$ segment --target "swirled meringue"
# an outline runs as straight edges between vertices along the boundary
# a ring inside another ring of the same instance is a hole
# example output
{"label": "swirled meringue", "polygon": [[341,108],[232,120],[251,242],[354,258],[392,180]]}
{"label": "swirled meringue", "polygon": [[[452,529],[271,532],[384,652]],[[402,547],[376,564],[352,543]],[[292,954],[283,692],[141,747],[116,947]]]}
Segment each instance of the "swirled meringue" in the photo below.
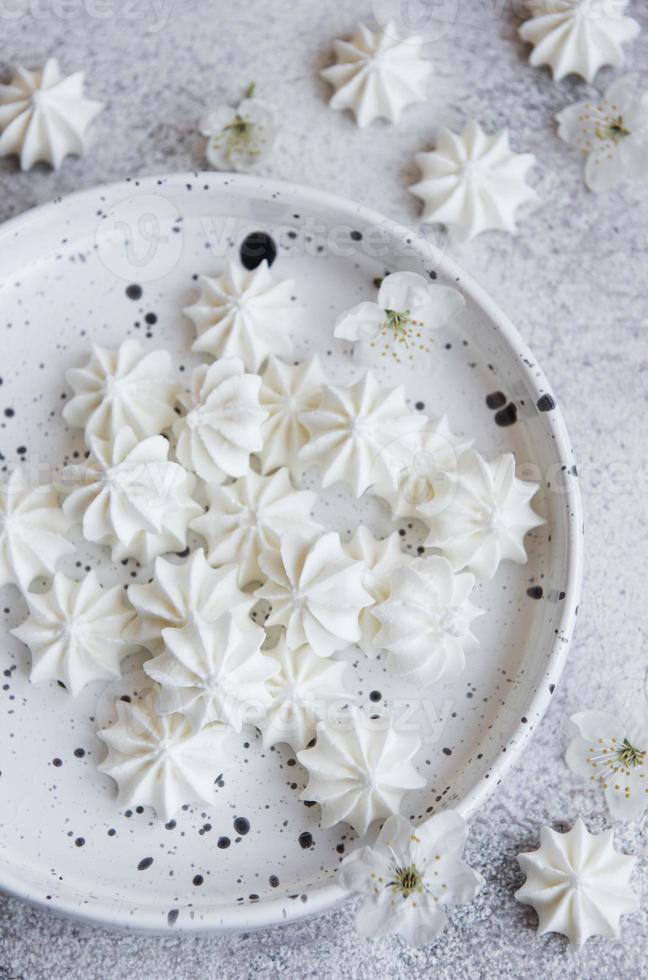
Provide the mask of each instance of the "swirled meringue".
{"label": "swirled meringue", "polygon": [[317,656],[328,657],[361,638],[359,619],[361,609],[374,603],[372,598],[362,585],[363,569],[362,564],[349,558],[343,551],[338,534],[330,531],[311,543],[295,532],[286,532],[281,537],[279,549],[261,553],[258,564],[268,582],[255,592],[255,597],[269,600],[273,607],[266,624],[286,626],[286,641],[292,649],[308,644]]}
{"label": "swirled meringue", "polygon": [[66,372],[66,380],[75,393],[63,409],[63,417],[69,424],[85,429],[86,438],[93,436],[109,441],[115,438],[117,431],[124,426],[129,426],[140,439],[160,433],[171,425],[175,418],[174,408],[178,387],[171,377],[172,360],[169,351],[159,350],[144,354],[142,345],[134,340],[126,340],[118,347],[113,349],[92,345],[90,360],[84,367],[71,369]]}
{"label": "swirled meringue", "polygon": [[623,16],[628,0],[616,0],[612,6],[605,0],[545,0],[539,4],[540,12],[523,23],[519,29],[520,38],[534,46],[529,59],[531,65],[537,66],[545,64],[551,67],[554,80],[558,81],[570,73],[578,74],[591,83],[599,69],[606,64],[618,68],[624,64],[622,44],[634,39],[640,31],[640,24],[632,18]]}
{"label": "swirled meringue", "polygon": [[63,476],[72,489],[63,504],[64,514],[81,524],[85,540],[112,545],[116,540],[127,550],[142,532],[157,535],[177,532],[176,522],[179,515],[186,531],[186,519],[195,516],[201,509],[190,498],[191,480],[182,466],[167,459],[169,444],[163,436],[152,436],[140,441],[130,427],[122,427],[112,443],[90,436],[91,456],[84,463],[67,467]]}
{"label": "swirled meringue", "polygon": [[144,670],[161,688],[157,703],[158,712],[165,715],[177,712],[187,718],[195,732],[215,722],[226,723],[239,733],[244,723],[262,714],[273,703],[266,681],[280,670],[277,662],[260,652],[265,632],[252,624],[241,630],[231,612],[225,612],[213,623],[197,617],[183,629],[165,629],[162,634],[166,652],[144,664]]}
{"label": "swirled meringue", "polygon": [[538,916],[538,935],[556,931],[566,936],[575,949],[580,949],[589,938],[596,935],[612,938],[619,936],[619,920],[621,916],[639,910],[639,900],[631,885],[630,879],[637,860],[635,856],[622,854],[614,849],[614,831],[610,829],[598,834],[589,834],[580,816],[570,831],[559,833],[546,826],[540,828],[540,847],[535,851],[518,854],[518,860],[526,882],[514,895],[517,900],[534,908]]}
{"label": "swirled meringue", "polygon": [[444,508],[440,511],[433,501],[419,507],[419,513],[428,522],[429,534],[425,542],[426,546],[440,549],[449,560],[454,570],[468,569],[483,578],[490,579],[495,575],[501,561],[509,559],[524,565],[528,561],[523,542],[528,531],[545,523],[531,507],[530,501],[539,488],[538,484],[522,481],[515,476],[515,457],[507,452],[489,463],[474,450],[470,449],[459,458],[456,488]]}
{"label": "swirled meringue", "polygon": [[249,615],[255,600],[239,589],[237,584],[238,570],[235,565],[227,565],[216,570],[209,565],[202,550],[198,548],[186,562],[178,563],[160,558],[156,559],[153,580],[147,585],[129,585],[128,598],[138,614],[127,634],[156,655],[164,651],[163,630],[184,628],[197,618],[212,622],[229,610],[242,630],[252,624]]}
{"label": "swirled meringue", "polygon": [[426,100],[425,84],[431,71],[431,63],[421,58],[423,39],[414,35],[401,39],[396,23],[391,21],[383,29],[374,33],[361,22],[350,40],[336,40],[333,44],[338,63],[321,71],[321,76],[337,90],[328,102],[331,108],[337,110],[349,109],[354,113],[359,127],[365,127],[378,118],[384,118],[396,124],[406,106]]}
{"label": "swirled meringue", "polygon": [[259,389],[262,381],[257,375],[245,373],[242,361],[234,357],[219,360],[210,365],[200,365],[193,371],[190,394],[180,393],[179,400],[186,414],[174,423],[173,431],[177,440],[176,455],[179,462],[208,483],[221,483],[228,477],[241,477],[250,470],[250,454],[262,448],[261,425],[268,415],[259,405]]}
{"label": "swirled meringue", "polygon": [[446,127],[440,128],[434,152],[418,153],[416,157],[422,176],[421,180],[410,187],[410,191],[420,198],[424,205],[422,221],[443,224],[451,228],[457,239],[467,241],[486,230],[501,230],[516,234],[516,212],[519,207],[533,204],[539,199],[536,193],[524,180],[535,161],[534,154],[516,154],[509,147],[507,127],[492,136],[487,135],[475,120],[468,123],[461,135],[456,134]]}
{"label": "swirled meringue", "polygon": [[61,681],[74,697],[89,683],[96,680],[108,680],[120,677],[120,662],[139,645],[128,640],[123,633],[135,616],[124,601],[122,586],[103,590],[93,570],[79,584],[59,572],[54,575],[51,590],[42,594],[31,593],[25,596],[29,611],[27,620],[11,632],[30,648],[32,655],[31,681],[35,683],[47,680]]}
{"label": "swirled meringue", "polygon": [[472,445],[472,441],[457,437],[451,430],[446,416],[434,422],[430,421],[423,429],[396,439],[385,446],[382,456],[387,473],[384,481],[373,485],[372,492],[389,503],[394,518],[409,517],[420,517],[418,508],[425,504],[438,510],[444,507],[455,486],[459,458]]}
{"label": "swirled meringue", "polygon": [[427,782],[416,772],[411,760],[420,748],[421,740],[418,735],[397,732],[393,726],[393,718],[387,715],[374,720],[352,705],[343,717],[339,717],[334,721],[317,723],[317,745],[297,753],[298,760],[308,770],[309,781],[300,799],[319,802],[321,809],[321,825],[324,830],[342,821],[349,823],[361,837],[375,820],[387,817],[399,811],[403,796],[410,790],[422,788]]}
{"label": "swirled meringue", "polygon": [[207,557],[210,564],[216,566],[232,562],[238,563],[238,580],[240,586],[264,580],[264,575],[258,562],[261,552],[277,550],[281,537],[286,531],[297,532],[303,539],[310,540],[323,529],[312,517],[312,511],[318,497],[314,491],[295,491],[285,467],[269,476],[261,476],[253,472],[230,484],[223,486],[207,486],[206,493],[208,512],[192,521],[191,529],[204,537],[207,544]]}
{"label": "swirled meringue", "polygon": [[267,686],[273,702],[258,723],[263,735],[263,745],[267,748],[278,743],[287,743],[296,751],[304,749],[315,735],[317,722],[337,708],[343,708],[353,697],[344,687],[343,678],[346,668],[346,663],[319,658],[306,646],[291,650],[283,639],[267,653],[280,665],[280,671],[268,679]]}
{"label": "swirled meringue", "polygon": [[301,415],[300,420],[309,433],[309,440],[298,456],[303,462],[322,466],[322,484],[324,488],[340,481],[348,482],[357,497],[373,484],[386,479],[385,462],[381,455],[387,445],[424,427],[427,421],[425,416],[408,411],[402,386],[388,389],[380,386],[371,372],[367,372],[359,381],[347,387],[327,386],[323,388],[318,407]]}
{"label": "swirled meringue", "polygon": [[471,631],[471,622],[484,611],[468,601],[474,586],[474,576],[469,573],[454,574],[449,561],[439,556],[419,558],[390,576],[387,598],[373,609],[373,613],[381,628],[375,637],[375,646],[388,650],[387,667],[392,674],[406,675],[408,680],[425,685],[458,676],[465,667],[465,654],[477,648],[478,641]]}
{"label": "swirled meringue", "polygon": [[33,486],[29,481],[26,470],[20,467],[12,471],[6,482],[0,484],[0,587],[6,584],[15,584],[25,593],[36,576],[53,574],[60,558],[75,551],[74,546],[65,536],[74,522],[60,509],[57,495],[52,486]]}
{"label": "swirled meringue", "polygon": [[389,354],[396,363],[412,362],[421,358],[422,353],[431,353],[429,333],[443,326],[465,307],[465,300],[459,291],[452,287],[433,283],[418,274],[410,272],[400,272],[386,275],[380,285],[376,302],[363,302],[340,315],[334,324],[334,336],[374,348],[381,357]]}
{"label": "swirled meringue", "polygon": [[300,421],[300,414],[314,408],[326,379],[317,356],[302,364],[290,365],[271,355],[263,373],[259,398],[261,405],[269,414],[262,427],[263,446],[259,454],[262,473],[268,473],[281,466],[287,466],[294,479],[303,467],[297,456],[309,437],[307,431]]}
{"label": "swirled meringue", "polygon": [[99,771],[113,778],[118,786],[118,800],[119,806],[151,805],[161,819],[169,820],[182,805],[200,801],[211,806],[215,801],[215,778],[225,768],[226,744],[230,731],[227,726],[214,724],[195,733],[186,719],[178,714],[161,716],[156,709],[156,692],[152,691],[139,701],[128,703],[117,699],[115,706],[118,718],[112,726],[96,733],[108,748],[107,758],[99,765]]}
{"label": "swirled meringue", "polygon": [[49,59],[42,70],[34,71],[18,66],[9,85],[0,85],[0,156],[18,155],[22,171],[29,170],[37,161],[45,161],[57,170],[68,154],[80,155],[84,152],[86,129],[102,108],[102,104],[83,97],[84,72],[77,72],[64,78],[55,59]]}
{"label": "swirled meringue", "polygon": [[362,563],[363,568],[362,583],[363,587],[373,600],[373,604],[361,610],[359,619],[361,632],[359,644],[365,655],[374,658],[382,648],[376,645],[376,635],[380,628],[380,622],[373,616],[378,603],[384,602],[390,594],[390,576],[397,569],[401,569],[412,561],[411,557],[401,550],[400,537],[397,532],[382,540],[376,539],[366,526],[360,525],[349,542],[342,546],[349,557]]}
{"label": "swirled meringue", "polygon": [[240,357],[248,371],[258,372],[265,358],[272,352],[289,354],[292,348],[291,333],[300,315],[299,309],[292,301],[294,285],[292,280],[276,281],[266,261],[250,272],[232,261],[218,278],[200,276],[199,283],[201,292],[198,301],[184,310],[185,315],[191,319],[196,327],[197,337],[192,348],[196,352],[210,354],[215,357]]}

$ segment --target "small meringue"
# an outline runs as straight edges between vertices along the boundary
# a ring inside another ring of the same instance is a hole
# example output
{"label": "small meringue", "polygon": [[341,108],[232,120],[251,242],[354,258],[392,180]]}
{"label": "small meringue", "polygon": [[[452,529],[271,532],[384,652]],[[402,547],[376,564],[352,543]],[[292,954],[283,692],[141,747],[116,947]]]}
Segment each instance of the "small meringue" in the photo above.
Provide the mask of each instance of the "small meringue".
{"label": "small meringue", "polygon": [[31,649],[32,665],[30,680],[34,683],[47,680],[60,681],[74,697],[89,683],[96,680],[108,680],[120,677],[120,662],[137,649],[138,644],[127,639],[124,632],[135,616],[124,601],[124,593],[121,586],[103,590],[98,581],[95,572],[91,570],[81,582],[75,582],[59,572],[54,575],[51,590],[42,594],[31,593],[25,596],[29,611],[28,619],[11,632]]}
{"label": "small meringue", "polygon": [[282,638],[278,644],[267,652],[280,666],[280,670],[268,679],[267,686],[273,702],[258,723],[263,735],[263,746],[267,748],[278,743],[287,743],[296,751],[304,749],[314,737],[318,720],[329,717],[331,713],[342,708],[354,698],[344,687],[343,678],[347,664],[318,657],[306,646],[291,650]]}
{"label": "small meringue", "polygon": [[389,22],[384,29],[373,32],[361,22],[350,40],[335,40],[334,45],[337,63],[321,71],[322,77],[336,89],[329,102],[331,108],[337,110],[349,109],[354,113],[359,127],[365,127],[378,118],[384,118],[397,125],[403,110],[408,106],[426,100],[426,83],[431,71],[431,63],[421,58],[423,39],[417,36],[400,37],[395,22]]}
{"label": "small meringue", "polygon": [[521,206],[535,204],[538,200],[537,194],[525,181],[526,175],[535,162],[534,154],[516,154],[509,147],[507,127],[492,136],[485,133],[474,119],[468,123],[461,136],[444,127],[439,130],[434,151],[417,154],[416,159],[421,171],[422,179],[410,187],[410,191],[424,201],[423,221],[443,224],[451,228],[456,240],[467,241],[486,230],[501,230],[516,234],[516,211]]}
{"label": "small meringue", "polygon": [[427,419],[424,415],[411,413],[407,406],[402,386],[387,389],[380,386],[369,370],[359,381],[347,387],[324,386],[318,407],[301,415],[300,420],[309,433],[309,439],[298,456],[304,463],[319,465],[322,469],[322,484],[324,488],[340,481],[348,483],[358,497],[373,484],[386,480],[386,466],[382,455],[384,448],[395,440],[420,430],[426,425]]}
{"label": "small meringue", "polygon": [[0,156],[18,155],[22,171],[29,170],[37,161],[44,161],[57,170],[68,154],[80,155],[84,152],[86,131],[90,123],[102,108],[102,104],[84,97],[84,72],[77,72],[64,78],[56,60],[51,57],[42,70],[34,71],[18,66],[10,83],[0,86]]}
{"label": "small meringue", "polygon": [[273,606],[266,625],[281,625],[286,627],[286,641],[292,649],[308,644],[317,656],[328,657],[361,638],[359,616],[362,608],[373,604],[372,596],[362,587],[363,568],[361,563],[351,559],[343,552],[338,533],[330,532],[310,542],[295,532],[286,532],[281,536],[279,549],[261,553],[258,564],[268,582],[254,593],[257,598],[267,599]]}
{"label": "small meringue", "polygon": [[364,653],[370,657],[376,657],[381,648],[375,643],[376,635],[380,629],[380,623],[374,615],[377,604],[384,602],[390,594],[390,577],[394,570],[401,569],[411,562],[412,558],[401,549],[399,533],[395,532],[383,540],[376,539],[368,528],[360,525],[351,540],[342,546],[349,557],[363,564],[362,586],[373,599],[373,604],[361,610],[359,619],[361,632],[359,644]]}
{"label": "small meringue", "polygon": [[276,550],[282,535],[288,531],[296,532],[309,541],[323,529],[312,517],[312,511],[317,499],[316,492],[295,490],[286,469],[281,469],[269,476],[261,476],[253,472],[232,483],[222,486],[207,486],[206,493],[208,512],[192,521],[191,529],[202,536],[207,544],[207,559],[213,567],[234,561],[238,566],[238,580],[241,587],[253,582],[263,581],[264,575],[259,565],[259,557],[262,552]]}
{"label": "small meringue", "polygon": [[434,500],[418,507],[419,514],[428,521],[429,533],[424,545],[440,549],[449,560],[455,572],[465,568],[486,579],[493,578],[502,560],[512,560],[524,565],[527,560],[524,538],[528,531],[541,525],[544,521],[531,507],[530,501],[539,488],[537,484],[523,481],[515,477],[515,460],[512,454],[507,453],[488,463],[475,450],[469,449],[458,460],[457,480],[454,492],[440,511]]}
{"label": "small meringue", "polygon": [[63,417],[69,424],[85,429],[86,438],[95,436],[107,441],[113,440],[121,427],[129,425],[139,439],[158,434],[170,427],[175,417],[174,408],[178,387],[171,377],[172,362],[170,353],[164,349],[145,353],[141,344],[134,340],[126,340],[118,347],[113,349],[92,345],[90,359],[84,367],[71,369],[66,372],[66,380],[75,393],[63,408]]}
{"label": "small meringue", "polygon": [[538,916],[538,935],[556,931],[566,936],[575,949],[580,949],[589,938],[596,935],[612,938],[619,936],[619,920],[621,916],[639,910],[639,900],[629,881],[638,858],[620,853],[614,849],[614,831],[610,829],[598,834],[590,834],[579,817],[570,831],[559,833],[546,826],[540,828],[540,847],[535,851],[523,853],[517,856],[521,870],[526,876],[526,883],[514,894],[517,900],[534,908]]}
{"label": "small meringue", "polygon": [[127,634],[155,655],[164,651],[163,629],[182,629],[197,618],[213,622],[228,610],[242,629],[253,622],[248,618],[255,600],[250,595],[242,592],[237,586],[238,570],[237,565],[227,565],[215,570],[208,564],[203,550],[198,548],[185,562],[178,563],[157,557],[152,581],[145,585],[130,584],[127,595],[138,615]]}
{"label": "small meringue", "polygon": [[241,477],[250,469],[250,454],[262,448],[261,426],[268,414],[260,407],[258,396],[261,380],[257,375],[245,373],[242,361],[234,357],[219,360],[210,365],[200,365],[193,371],[190,394],[179,394],[179,401],[186,413],[174,423],[173,430],[176,441],[176,455],[179,462],[208,483],[221,483],[228,477]]}
{"label": "small meringue", "polygon": [[469,573],[454,574],[448,560],[438,555],[415,560],[389,577],[388,594],[385,600],[374,608],[373,613],[381,628],[375,637],[375,647],[388,650],[387,667],[390,672],[401,675],[418,684],[428,685],[459,675],[465,667],[465,653],[475,650],[479,643],[471,631],[471,622],[484,611],[470,603],[469,598],[474,586],[474,576]]}
{"label": "small meringue", "polygon": [[315,746],[298,752],[296,757],[309,773],[309,781],[300,799],[318,802],[321,808],[321,825],[324,830],[342,821],[348,822],[361,837],[374,821],[398,812],[404,795],[411,790],[423,788],[427,781],[416,772],[411,760],[421,746],[421,737],[412,733],[404,734],[395,730],[391,716],[371,718],[352,705],[343,716],[329,722],[320,721],[317,726],[317,740]]}
{"label": "small meringue", "polygon": [[249,271],[232,261],[218,278],[199,277],[200,295],[195,304],[184,309],[184,313],[195,324],[197,336],[192,349],[199,353],[207,353],[215,357],[240,357],[247,371],[258,372],[265,358],[272,352],[290,354],[292,349],[292,331],[300,316],[300,310],[292,301],[294,285],[293,280],[276,281],[265,259],[253,270]]}
{"label": "small meringue", "polygon": [[178,516],[186,532],[186,521],[201,510],[191,499],[192,480],[182,466],[167,459],[169,443],[163,436],[152,436],[140,441],[130,427],[122,427],[112,442],[90,437],[92,453],[87,461],[67,467],[63,474],[69,493],[63,504],[64,514],[81,524],[86,540],[112,546],[116,540],[128,553],[131,546],[142,532],[153,534],[176,533]]}
{"label": "small meringue", "polygon": [[632,18],[623,15],[629,0],[614,0],[613,4],[605,0],[542,0],[538,5],[537,0],[530,8],[539,7],[539,12],[523,23],[519,29],[520,38],[534,46],[529,59],[531,66],[550,65],[555,82],[572,73],[580,75],[591,83],[599,69],[606,64],[620,69],[624,62],[622,45],[636,37],[640,30],[640,24]]}
{"label": "small meringue", "polygon": [[281,466],[287,466],[294,480],[303,468],[297,457],[309,435],[300,420],[301,414],[315,408],[322,388],[326,381],[317,356],[302,364],[290,365],[271,355],[263,372],[259,399],[268,416],[262,426],[263,446],[259,453],[262,473],[268,473]]}
{"label": "small meringue", "polygon": [[214,724],[195,733],[186,719],[179,714],[160,716],[156,708],[156,691],[150,691],[141,700],[129,702],[116,700],[117,721],[109,727],[97,732],[97,736],[107,745],[108,753],[98,770],[114,779],[118,786],[118,802],[120,806],[150,805],[161,819],[169,821],[181,806],[195,802],[211,805],[215,803],[215,778],[224,768],[230,753],[227,742],[230,731],[227,726]]}
{"label": "small meringue", "polygon": [[156,708],[163,715],[178,713],[186,717],[195,731],[216,722],[221,722],[240,732],[244,723],[262,715],[272,702],[266,681],[280,670],[276,661],[260,652],[266,635],[263,630],[251,624],[245,629],[240,629],[233,615],[226,611],[213,623],[197,617],[183,629],[165,629],[162,634],[166,651],[143,665],[145,672],[161,686]]}
{"label": "small meringue", "polygon": [[60,558],[75,551],[73,544],[65,537],[73,523],[72,519],[61,510],[56,493],[52,486],[33,486],[29,481],[26,469],[19,467],[11,472],[6,482],[0,484],[0,587],[6,584],[14,584],[25,592],[36,577],[53,573]]}

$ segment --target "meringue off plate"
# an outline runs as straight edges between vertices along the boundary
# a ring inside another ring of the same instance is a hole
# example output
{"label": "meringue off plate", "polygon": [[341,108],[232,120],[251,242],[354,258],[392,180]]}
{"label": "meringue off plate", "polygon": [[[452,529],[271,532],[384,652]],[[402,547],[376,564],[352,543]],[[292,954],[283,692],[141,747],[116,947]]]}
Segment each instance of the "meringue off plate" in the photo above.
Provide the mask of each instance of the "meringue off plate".
{"label": "meringue off plate", "polygon": [[[377,214],[331,195],[255,177],[197,173],[132,181],[71,196],[12,220],[0,230],[2,364],[0,392],[0,448],[3,470],[24,460],[42,482],[52,478],[53,469],[84,451],[83,432],[66,427],[60,414],[68,394],[64,372],[87,361],[90,342],[111,347],[132,336],[148,349],[169,348],[180,382],[201,359],[190,351],[195,329],[181,311],[196,299],[198,275],[218,275],[229,259],[274,257],[273,274],[294,280],[296,301],[306,308],[300,327],[291,327],[294,361],[317,354],[333,383],[347,384],[361,374],[362,360],[348,342],[332,338],[335,317],[356,303],[375,299],[377,278],[406,269],[459,288],[467,303],[455,319],[432,335],[431,352],[407,367],[385,357],[373,370],[383,385],[403,384],[410,408],[435,417],[446,414],[453,432],[469,438],[488,459],[508,450],[515,453],[520,477],[541,483],[533,504],[547,522],[527,535],[528,564],[504,563],[492,581],[477,584],[473,602],[487,612],[473,626],[481,644],[458,679],[427,690],[386,672],[384,657],[370,661],[356,646],[337,656],[347,661],[346,686],[370,713],[391,709],[403,729],[420,733],[422,746],[414,761],[427,786],[404,797],[403,813],[417,821],[446,806],[468,815],[495,786],[524,747],[543,714],[562,670],[575,617],[581,574],[581,521],[576,472],[563,420],[543,373],[507,318],[461,270],[419,237]],[[4,586],[1,597],[3,639],[0,658],[0,888],[28,901],[87,921],[148,932],[207,931],[278,924],[326,909],[344,897],[334,880],[341,857],[355,847],[355,835],[346,823],[322,832],[319,807],[299,801],[307,776],[287,745],[265,750],[253,727],[238,735],[217,773],[216,806],[188,805],[165,824],[148,806],[125,810],[117,805],[115,783],[97,770],[106,750],[95,731],[111,722],[115,697],[139,695],[150,682],[140,670],[144,654],[132,653],[118,682],[90,684],[75,698],[56,682],[29,683],[30,653],[9,631],[25,619],[26,605],[16,588]],[[362,522],[382,537],[396,528],[414,555],[426,532],[417,520],[394,520],[370,494],[358,500],[340,483],[322,492],[314,516],[346,537]],[[103,585],[148,581],[152,572],[131,561],[112,563],[104,550],[77,539],[78,553],[60,564],[73,578],[94,567]],[[305,474],[303,486],[317,489],[317,471]]]}

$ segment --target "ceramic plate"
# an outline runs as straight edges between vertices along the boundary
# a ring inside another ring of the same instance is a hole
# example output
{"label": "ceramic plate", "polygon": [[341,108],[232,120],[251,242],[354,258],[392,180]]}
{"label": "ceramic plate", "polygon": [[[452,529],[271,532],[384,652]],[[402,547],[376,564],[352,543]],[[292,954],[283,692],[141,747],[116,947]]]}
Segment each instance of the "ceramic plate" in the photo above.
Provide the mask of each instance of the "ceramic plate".
{"label": "ceramic plate", "polygon": [[[180,312],[194,299],[198,274],[215,275],[241,248],[255,232],[267,232],[276,247],[275,274],[294,278],[296,299],[307,308],[306,327],[292,338],[295,360],[319,351],[329,376],[343,384],[358,376],[361,367],[345,343],[332,339],[332,322],[345,307],[375,296],[375,281],[388,271],[411,270],[458,287],[466,297],[466,308],[450,327],[435,334],[431,356],[409,367],[383,363],[377,371],[385,384],[403,383],[412,410],[448,416],[453,431],[472,437],[480,451],[490,457],[508,449],[517,455],[519,476],[541,482],[535,504],[547,523],[527,537],[528,565],[505,564],[492,582],[478,586],[476,603],[488,612],[475,623],[481,645],[459,680],[424,692],[387,674],[383,660],[369,661],[355,648],[346,652],[349,686],[368,710],[390,709],[424,739],[416,763],[428,786],[406,796],[403,811],[416,820],[449,805],[468,815],[495,785],[524,747],[546,708],[564,664],[578,599],[581,525],[575,467],[563,421],[543,372],[506,317],[462,271],[423,240],[377,214],[331,195],[251,177],[194,174],[132,181],[72,196],[13,220],[0,231],[2,360],[0,394],[0,460],[3,470],[23,459],[42,480],[57,465],[83,451],[82,437],[62,424],[66,369],[85,361],[91,341],[108,346],[136,336],[147,349],[170,348],[181,380],[197,360],[189,352],[194,327]],[[16,589],[4,587],[1,598],[3,640],[0,659],[0,888],[37,904],[93,922],[147,931],[211,931],[279,923],[327,908],[343,897],[334,880],[339,861],[354,845],[354,833],[345,825],[319,830],[319,808],[299,801],[306,775],[287,746],[264,752],[254,729],[243,734],[219,777],[215,806],[188,806],[166,825],[149,808],[119,809],[112,780],[96,771],[105,751],[94,731],[110,720],[114,696],[141,691],[144,683],[137,655],[127,662],[119,684],[90,686],[75,700],[57,683],[29,684],[30,653],[8,632],[25,617],[25,605]],[[339,485],[322,494],[319,517],[346,535],[362,520],[380,534],[398,527],[405,547],[417,551],[425,528],[413,521],[392,522],[375,499],[356,501]],[[147,581],[150,572],[131,563],[113,566],[102,551],[80,544],[78,556],[63,566],[73,574],[95,566],[103,583]],[[252,237],[259,255],[274,251],[268,242]]]}

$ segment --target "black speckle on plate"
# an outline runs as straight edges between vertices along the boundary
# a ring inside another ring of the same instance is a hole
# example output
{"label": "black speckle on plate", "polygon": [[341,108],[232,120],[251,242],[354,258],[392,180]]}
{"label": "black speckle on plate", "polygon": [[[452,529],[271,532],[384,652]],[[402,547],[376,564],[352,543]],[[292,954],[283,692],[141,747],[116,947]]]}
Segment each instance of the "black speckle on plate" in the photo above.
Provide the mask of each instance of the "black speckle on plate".
{"label": "black speckle on plate", "polygon": [[242,265],[249,270],[255,270],[265,259],[270,267],[275,260],[277,255],[277,248],[275,243],[271,236],[265,232],[257,231],[249,234],[242,243],[240,249],[240,256]]}

